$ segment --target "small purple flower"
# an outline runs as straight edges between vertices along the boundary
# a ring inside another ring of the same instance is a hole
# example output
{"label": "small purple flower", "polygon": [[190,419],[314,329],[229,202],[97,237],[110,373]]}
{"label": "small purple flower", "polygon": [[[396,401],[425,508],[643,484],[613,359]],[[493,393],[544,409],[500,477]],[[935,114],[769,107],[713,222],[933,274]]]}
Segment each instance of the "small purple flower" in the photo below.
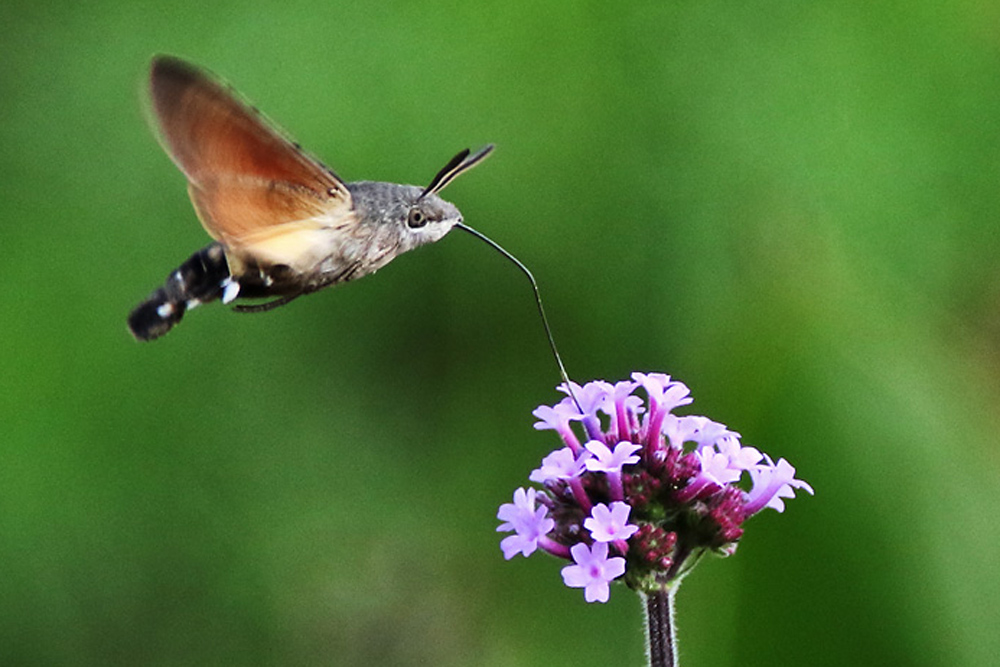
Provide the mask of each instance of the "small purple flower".
{"label": "small purple flower", "polygon": [[585,462],[590,456],[589,452],[585,452],[585,456],[577,457],[568,446],[551,453],[544,458],[540,467],[533,471],[529,476],[529,480],[541,484],[551,481],[560,480],[567,480],[578,477],[585,468]]}
{"label": "small purple flower", "polygon": [[556,388],[569,396],[574,396],[580,404],[584,416],[592,416],[596,417],[599,410],[607,411],[607,405],[610,401],[614,389],[612,385],[604,381],[594,381],[582,386],[570,381],[570,387],[572,394],[563,384]]}
{"label": "small purple flower", "polygon": [[671,380],[670,376],[662,373],[647,373],[634,372],[631,377],[641,385],[647,394],[650,406],[645,425],[645,438],[650,448],[650,453],[654,453],[657,446],[662,427],[663,419],[675,408],[692,402],[689,389],[682,383]]}
{"label": "small purple flower", "polygon": [[695,442],[700,447],[713,446],[722,439],[733,436],[738,437],[738,434],[727,429],[725,425],[700,416],[687,417],[689,423],[689,427],[694,427],[688,436],[689,440]]}
{"label": "small purple flower", "polygon": [[701,422],[701,418],[669,414],[662,420],[662,433],[667,437],[670,446],[676,449],[682,449],[686,442],[694,442],[694,436],[698,432]]}
{"label": "small purple flower", "polygon": [[537,491],[533,488],[519,488],[514,492],[513,503],[502,504],[496,517],[504,522],[497,528],[497,532],[516,531],[516,533],[505,538],[500,542],[505,559],[509,560],[519,552],[526,557],[537,549],[539,540],[549,533],[555,526],[555,521],[547,516],[548,512],[546,507],[535,507]]}
{"label": "small purple flower", "polygon": [[586,449],[594,456],[585,461],[586,469],[593,472],[603,472],[607,476],[611,498],[615,500],[624,500],[621,471],[623,466],[638,463],[640,456],[633,454],[643,446],[628,442],[619,442],[612,451],[605,444],[597,440],[592,440],[585,445]]}
{"label": "small purple flower", "polygon": [[642,447],[630,442],[618,442],[613,451],[600,441],[592,440],[585,445],[586,449],[594,456],[586,460],[585,465],[588,470],[596,472],[614,473],[620,472],[623,466],[638,463],[640,457],[633,454]]}
{"label": "small purple flower", "polygon": [[716,492],[728,484],[738,481],[742,476],[743,470],[732,466],[729,456],[719,452],[711,447],[705,447],[695,451],[693,455],[700,466],[700,471],[690,481],[687,486],[676,493],[676,499],[681,502],[690,502],[697,498],[701,498]]}
{"label": "small purple flower", "polygon": [[725,455],[729,458],[730,466],[735,469],[748,471],[754,469],[759,463],[763,457],[762,453],[754,447],[746,446],[741,446],[738,437],[731,434],[723,437],[717,442],[716,446],[719,452]]}
{"label": "small purple flower", "polygon": [[672,383],[670,375],[662,373],[651,373],[633,372],[631,376],[633,380],[641,385],[647,393],[651,401],[659,402],[664,392],[670,385],[679,383]]}
{"label": "small purple flower", "polygon": [[678,407],[689,404],[694,400],[690,396],[690,391],[687,386],[680,382],[671,380],[670,375],[659,373],[644,373],[636,372],[632,374],[632,378],[641,385],[646,392],[651,406],[663,411],[669,412]]}
{"label": "small purple flower", "polygon": [[580,444],[570,425],[571,421],[578,420],[582,418],[574,403],[569,399],[565,399],[555,406],[540,406],[531,414],[540,420],[533,425],[536,430],[543,430],[550,429],[555,430],[571,450],[576,451],[580,450]]}
{"label": "small purple flower", "polygon": [[557,482],[562,481],[567,483],[578,503],[585,511],[589,511],[591,503],[580,477],[585,468],[585,463],[593,455],[587,450],[581,450],[577,456],[568,446],[551,453],[543,459],[541,466],[529,475],[529,480],[538,483],[547,485]]}
{"label": "small purple flower", "polygon": [[621,557],[608,558],[608,543],[598,542],[590,546],[584,543],[578,543],[570,549],[575,564],[562,568],[562,577],[567,586],[575,588],[584,588],[585,601],[590,602],[606,602],[609,598],[609,583],[624,574],[626,567],[625,559]]}
{"label": "small purple flower", "polygon": [[753,480],[753,487],[747,496],[744,508],[748,516],[755,514],[765,507],[770,507],[780,513],[784,510],[783,498],[791,498],[795,497],[794,488],[800,488],[814,496],[814,491],[808,483],[794,478],[795,469],[782,457],[776,464],[771,465],[768,458],[768,465],[763,465],[749,471]]}
{"label": "small purple flower", "polygon": [[601,436],[601,428],[599,412],[611,413],[613,406],[609,407],[614,389],[611,384],[603,381],[594,381],[582,386],[570,381],[568,388],[565,384],[558,385],[557,389],[568,395],[564,402],[569,402],[575,407],[579,401],[579,408],[583,412],[578,414],[588,438],[595,438]]}
{"label": "small purple flower", "polygon": [[739,480],[743,471],[739,468],[732,467],[730,459],[727,455],[718,452],[712,448],[703,448],[696,451],[695,453],[701,465],[701,475],[706,478],[714,485],[720,487]]}
{"label": "small purple flower", "polygon": [[611,503],[610,508],[602,502],[592,507],[591,516],[582,523],[590,532],[593,539],[597,542],[612,542],[622,540],[626,540],[639,530],[638,526],[627,523],[632,507],[624,502],[617,501]]}

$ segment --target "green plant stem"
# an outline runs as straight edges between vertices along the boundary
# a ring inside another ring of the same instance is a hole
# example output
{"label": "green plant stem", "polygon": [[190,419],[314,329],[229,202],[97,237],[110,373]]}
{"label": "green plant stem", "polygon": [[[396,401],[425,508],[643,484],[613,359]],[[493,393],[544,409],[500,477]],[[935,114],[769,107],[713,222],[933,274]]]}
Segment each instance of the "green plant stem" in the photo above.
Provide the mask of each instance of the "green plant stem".
{"label": "green plant stem", "polygon": [[671,586],[663,590],[650,593],[641,593],[645,608],[647,649],[648,667],[677,667],[676,635],[673,616],[674,596],[677,586]]}

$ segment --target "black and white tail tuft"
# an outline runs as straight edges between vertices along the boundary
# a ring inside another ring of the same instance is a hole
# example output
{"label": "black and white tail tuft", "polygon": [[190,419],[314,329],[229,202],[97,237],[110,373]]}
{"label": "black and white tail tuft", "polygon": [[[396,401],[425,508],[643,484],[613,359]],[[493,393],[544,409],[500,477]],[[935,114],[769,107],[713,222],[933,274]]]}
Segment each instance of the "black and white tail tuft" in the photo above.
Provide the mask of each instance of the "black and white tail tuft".
{"label": "black and white tail tuft", "polygon": [[134,309],[128,317],[128,327],[135,338],[141,341],[153,340],[165,334],[182,319],[185,312],[201,304],[221,298],[227,303],[237,296],[238,284],[230,280],[230,272],[223,248],[219,243],[213,243],[194,254],[169,275],[164,285],[152,293],[149,298]]}

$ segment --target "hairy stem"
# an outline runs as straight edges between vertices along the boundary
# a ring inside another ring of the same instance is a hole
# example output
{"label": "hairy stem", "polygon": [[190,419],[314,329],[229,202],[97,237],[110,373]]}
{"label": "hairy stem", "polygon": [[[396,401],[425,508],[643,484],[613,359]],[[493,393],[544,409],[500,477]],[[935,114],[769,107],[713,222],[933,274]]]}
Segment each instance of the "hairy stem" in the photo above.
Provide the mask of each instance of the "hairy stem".
{"label": "hairy stem", "polygon": [[640,593],[645,606],[647,653],[649,667],[678,667],[677,657],[676,636],[674,622],[674,597],[677,586],[670,586],[664,590],[648,593]]}

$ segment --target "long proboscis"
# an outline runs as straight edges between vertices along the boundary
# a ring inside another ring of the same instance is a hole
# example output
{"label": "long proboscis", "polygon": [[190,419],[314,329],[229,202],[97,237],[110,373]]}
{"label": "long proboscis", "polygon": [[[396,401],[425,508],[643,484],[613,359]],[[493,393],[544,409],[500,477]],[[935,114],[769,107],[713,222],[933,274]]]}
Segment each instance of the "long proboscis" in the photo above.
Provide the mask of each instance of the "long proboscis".
{"label": "long proboscis", "polygon": [[486,243],[510,261],[524,273],[530,282],[534,295],[537,307],[551,351],[559,369],[560,374],[567,392],[580,412],[585,413],[573,390],[571,382],[559,353],[546,316],[537,283],[532,273],[522,262],[496,242],[480,232],[462,223],[457,223],[454,227],[462,229]]}

